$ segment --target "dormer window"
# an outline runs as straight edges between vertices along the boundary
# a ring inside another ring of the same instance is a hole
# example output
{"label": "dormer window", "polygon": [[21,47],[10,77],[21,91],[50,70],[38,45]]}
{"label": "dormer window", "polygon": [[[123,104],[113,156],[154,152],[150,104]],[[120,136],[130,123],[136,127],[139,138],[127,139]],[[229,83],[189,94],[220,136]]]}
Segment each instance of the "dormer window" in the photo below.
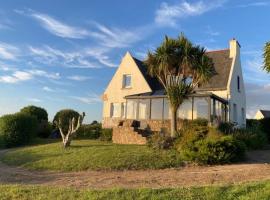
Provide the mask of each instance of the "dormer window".
{"label": "dormer window", "polygon": [[123,88],[131,88],[131,77],[132,79],[131,75],[126,74],[124,75],[123,76]]}

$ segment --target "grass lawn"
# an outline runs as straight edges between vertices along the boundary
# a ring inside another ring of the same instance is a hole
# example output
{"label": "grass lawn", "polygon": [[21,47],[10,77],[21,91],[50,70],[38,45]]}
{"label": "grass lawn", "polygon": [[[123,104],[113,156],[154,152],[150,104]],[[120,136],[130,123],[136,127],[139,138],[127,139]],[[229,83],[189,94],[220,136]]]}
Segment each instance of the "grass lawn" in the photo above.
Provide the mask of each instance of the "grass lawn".
{"label": "grass lawn", "polygon": [[61,143],[57,142],[32,146],[24,147],[12,150],[1,157],[1,161],[7,164],[25,167],[29,169],[63,171],[78,171],[90,169],[95,170],[111,170],[144,169],[159,169],[171,167],[179,167],[182,163],[178,155],[175,151],[156,151],[146,146],[132,145],[119,145],[106,142],[102,142],[97,140],[73,140],[71,146],[69,149],[63,149]]}
{"label": "grass lawn", "polygon": [[41,199],[45,200],[58,199],[70,200],[77,199],[77,200],[88,199],[94,200],[97,199],[101,200],[105,199],[116,200],[134,199],[139,200],[168,200],[166,199],[174,200],[178,199],[201,200],[233,200],[237,199],[246,200],[266,200],[270,199],[270,181],[266,182],[248,184],[228,186],[216,187],[183,188],[167,189],[123,189],[101,190],[91,190],[87,189],[83,190],[77,190],[69,188],[56,188],[41,186],[32,186],[10,185],[4,185],[0,186],[0,200],[6,199],[7,200],[11,199],[16,200],[32,200]]}

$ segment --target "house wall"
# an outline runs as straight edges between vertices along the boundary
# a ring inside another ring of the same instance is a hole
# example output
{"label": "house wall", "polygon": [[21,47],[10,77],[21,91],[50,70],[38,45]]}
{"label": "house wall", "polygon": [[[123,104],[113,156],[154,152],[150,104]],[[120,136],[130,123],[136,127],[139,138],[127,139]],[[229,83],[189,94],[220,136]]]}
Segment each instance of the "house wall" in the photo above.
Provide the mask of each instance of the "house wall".
{"label": "house wall", "polygon": [[[124,103],[127,101],[123,98],[126,96],[141,93],[151,92],[152,91],[138,67],[130,53],[127,52],[125,56],[123,58],[117,70],[105,91],[103,95],[103,127],[110,127],[114,126],[114,124],[110,118],[111,112],[111,103]],[[123,75],[125,75],[126,74],[130,74],[132,75],[131,82],[131,87],[129,88],[123,88]]]}
{"label": "house wall", "polygon": [[[235,40],[231,40],[230,43],[230,57],[233,58],[232,66],[229,78],[228,89],[227,87],[228,92],[229,106],[229,118],[230,122],[236,122],[238,126],[245,127],[246,125],[246,96],[245,91],[244,82],[241,65],[240,51],[240,47],[239,43]],[[236,106],[237,116],[235,120],[234,118],[234,103]],[[240,90],[238,90],[238,82],[237,77],[239,77],[240,83]]]}
{"label": "house wall", "polygon": [[261,111],[257,111],[257,112],[254,118],[255,119],[259,120],[264,118],[263,113],[262,115]]}

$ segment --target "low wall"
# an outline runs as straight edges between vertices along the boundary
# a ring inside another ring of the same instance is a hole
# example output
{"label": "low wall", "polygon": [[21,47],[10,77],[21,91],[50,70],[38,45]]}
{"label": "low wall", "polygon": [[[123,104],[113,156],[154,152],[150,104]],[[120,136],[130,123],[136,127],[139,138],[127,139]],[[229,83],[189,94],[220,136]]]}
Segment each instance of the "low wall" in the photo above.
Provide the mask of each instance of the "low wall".
{"label": "low wall", "polygon": [[141,136],[138,132],[136,132],[134,127],[114,127],[113,130],[113,135],[112,139],[113,143],[122,144],[136,144],[143,145],[147,143],[147,141],[146,137]]}

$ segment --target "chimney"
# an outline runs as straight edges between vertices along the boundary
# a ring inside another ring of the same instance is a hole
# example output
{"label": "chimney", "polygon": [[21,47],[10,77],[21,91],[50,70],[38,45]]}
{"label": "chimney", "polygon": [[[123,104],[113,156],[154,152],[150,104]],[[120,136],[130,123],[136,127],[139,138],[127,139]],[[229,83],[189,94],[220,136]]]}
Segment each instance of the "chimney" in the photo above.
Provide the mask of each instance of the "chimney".
{"label": "chimney", "polygon": [[240,50],[241,46],[238,41],[234,38],[231,40],[230,41],[230,58],[236,57],[236,56],[240,55]]}

